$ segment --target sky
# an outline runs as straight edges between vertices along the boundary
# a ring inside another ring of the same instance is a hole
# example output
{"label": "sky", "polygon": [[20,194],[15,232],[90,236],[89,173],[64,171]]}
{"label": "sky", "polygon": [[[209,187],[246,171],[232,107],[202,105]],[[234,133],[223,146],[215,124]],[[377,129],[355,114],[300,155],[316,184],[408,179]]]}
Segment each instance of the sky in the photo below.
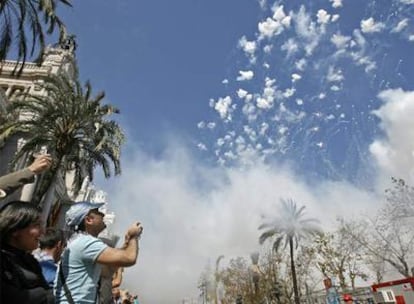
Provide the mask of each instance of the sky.
{"label": "sky", "polygon": [[82,1],[76,0],[72,9],[61,8],[61,14],[70,32],[76,35],[78,44],[77,57],[82,80],[90,79],[96,92],[104,89],[108,101],[121,109],[118,119],[129,138],[122,155],[123,174],[106,182],[100,179],[96,183],[108,193],[109,207],[117,214],[115,229],[122,231],[135,220],[143,222],[144,230],[138,264],[126,271],[125,287],[140,294],[143,303],[180,303],[183,298],[198,297],[197,283],[202,269],[220,255],[224,255],[223,266],[230,258],[259,250],[257,228],[265,215],[277,217],[279,198],[292,198],[306,207],[308,216],[318,218],[325,229],[333,229],[337,216],[352,217],[371,213],[383,202],[383,191],[389,184],[391,176],[401,177],[414,184],[414,61],[414,0],[325,0],[303,1],[237,0]]}

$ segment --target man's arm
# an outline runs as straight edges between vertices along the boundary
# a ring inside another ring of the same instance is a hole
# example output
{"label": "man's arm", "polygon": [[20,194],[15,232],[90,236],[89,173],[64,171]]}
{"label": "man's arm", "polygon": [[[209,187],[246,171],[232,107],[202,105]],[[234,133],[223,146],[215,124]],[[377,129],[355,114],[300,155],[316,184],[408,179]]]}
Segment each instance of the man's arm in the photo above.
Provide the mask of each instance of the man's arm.
{"label": "man's arm", "polygon": [[123,273],[123,267],[118,267],[114,274],[112,278],[112,288],[115,288],[120,286],[122,282],[123,276],[122,271]]}
{"label": "man's arm", "polygon": [[140,223],[132,225],[128,230],[126,237],[126,246],[120,249],[107,247],[97,258],[97,262],[101,264],[122,267],[126,267],[131,266],[135,264],[138,256],[138,239],[142,232],[143,228]]}
{"label": "man's arm", "polygon": [[35,175],[43,172],[49,168],[51,164],[51,157],[48,155],[42,155],[37,157],[31,165],[24,169],[8,174],[4,176],[0,177],[0,193],[0,197],[8,195],[15,191],[17,189],[21,187],[25,184],[30,183],[34,181],[34,177]]}

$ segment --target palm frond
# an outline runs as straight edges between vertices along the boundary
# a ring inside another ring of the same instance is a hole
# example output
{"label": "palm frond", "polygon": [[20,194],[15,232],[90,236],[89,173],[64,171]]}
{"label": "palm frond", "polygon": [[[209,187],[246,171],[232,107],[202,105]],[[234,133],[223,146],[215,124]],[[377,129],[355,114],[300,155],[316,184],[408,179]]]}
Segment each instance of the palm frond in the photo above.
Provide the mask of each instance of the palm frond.
{"label": "palm frond", "polygon": [[25,63],[29,57],[34,56],[36,57],[35,61],[39,61],[43,53],[45,46],[45,34],[52,34],[58,26],[60,34],[60,39],[63,39],[62,35],[66,32],[64,24],[56,14],[57,3],[61,3],[68,6],[72,6],[68,0],[4,0],[0,2],[0,22],[1,26],[0,41],[0,62],[5,60],[10,52],[13,44],[17,46],[17,58],[14,72],[21,73]]}
{"label": "palm frond", "polygon": [[269,230],[264,232],[260,235],[259,240],[259,244],[263,244],[266,240],[274,236],[277,232],[274,230]]}

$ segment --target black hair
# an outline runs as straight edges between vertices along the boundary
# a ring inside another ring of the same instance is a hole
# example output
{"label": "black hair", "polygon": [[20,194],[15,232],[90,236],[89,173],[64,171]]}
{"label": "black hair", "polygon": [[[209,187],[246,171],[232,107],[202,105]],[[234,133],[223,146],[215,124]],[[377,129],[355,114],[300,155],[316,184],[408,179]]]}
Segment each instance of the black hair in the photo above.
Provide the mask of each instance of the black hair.
{"label": "black hair", "polygon": [[39,245],[40,249],[50,249],[54,247],[60,242],[63,244],[65,243],[65,237],[64,232],[60,229],[59,229],[51,227],[47,228],[45,232],[39,239]]}
{"label": "black hair", "polygon": [[0,231],[1,243],[8,242],[12,234],[16,231],[29,227],[30,225],[40,221],[41,215],[41,209],[38,207],[30,203],[21,201],[11,201],[0,208]]}
{"label": "black hair", "polygon": [[85,222],[85,218],[83,218],[81,222],[77,227],[75,231],[80,232],[84,232],[86,231]]}

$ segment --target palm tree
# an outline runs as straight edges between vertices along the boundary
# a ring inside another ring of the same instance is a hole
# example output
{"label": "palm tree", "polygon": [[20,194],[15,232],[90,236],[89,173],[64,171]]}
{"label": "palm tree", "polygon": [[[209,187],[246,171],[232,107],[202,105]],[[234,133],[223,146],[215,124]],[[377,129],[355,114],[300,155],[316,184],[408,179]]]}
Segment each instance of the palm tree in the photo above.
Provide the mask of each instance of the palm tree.
{"label": "palm tree", "polygon": [[319,222],[315,219],[309,218],[304,218],[304,214],[305,206],[298,208],[295,201],[292,199],[281,199],[282,207],[280,215],[275,219],[266,222],[259,226],[259,230],[264,229],[265,231],[259,236],[259,243],[263,244],[266,240],[275,238],[273,245],[273,250],[278,251],[284,240],[284,248],[286,248],[289,244],[291,270],[293,285],[295,304],[300,304],[299,293],[296,272],[294,254],[294,250],[298,248],[299,243],[301,239],[316,235],[321,233],[321,231],[317,224]]}
{"label": "palm tree", "polygon": [[0,141],[15,134],[23,134],[26,142],[16,154],[12,162],[14,164],[27,155],[31,155],[41,147],[46,147],[53,158],[52,168],[41,178],[31,202],[40,205],[47,190],[52,191],[54,181],[64,178],[67,172],[73,173],[73,194],[77,194],[86,175],[93,181],[95,167],[101,167],[106,178],[111,177],[112,169],[116,175],[121,173],[120,160],[120,148],[124,140],[124,135],[119,125],[114,121],[109,119],[109,115],[120,112],[114,106],[107,104],[102,104],[105,94],[101,92],[94,97],[91,96],[91,86],[89,82],[83,87],[78,79],[78,73],[76,70],[73,78],[65,74],[54,75],[47,77],[41,87],[42,95],[22,95],[16,100],[10,103],[8,111],[15,117],[0,127]]}
{"label": "palm tree", "polygon": [[62,3],[71,7],[69,0],[2,0],[0,3],[0,62],[5,60],[13,45],[17,45],[17,61],[22,63],[19,70],[20,72],[28,56],[33,56],[37,50],[36,60],[40,60],[45,44],[45,34],[52,34],[57,26],[60,33],[60,40],[63,40],[66,31],[63,23],[56,14],[56,8],[58,3]]}
{"label": "palm tree", "polygon": [[220,262],[224,257],[224,255],[220,255],[216,260],[215,266],[214,279],[214,303],[217,304],[218,304],[218,284],[221,279],[220,277],[219,266]]}

